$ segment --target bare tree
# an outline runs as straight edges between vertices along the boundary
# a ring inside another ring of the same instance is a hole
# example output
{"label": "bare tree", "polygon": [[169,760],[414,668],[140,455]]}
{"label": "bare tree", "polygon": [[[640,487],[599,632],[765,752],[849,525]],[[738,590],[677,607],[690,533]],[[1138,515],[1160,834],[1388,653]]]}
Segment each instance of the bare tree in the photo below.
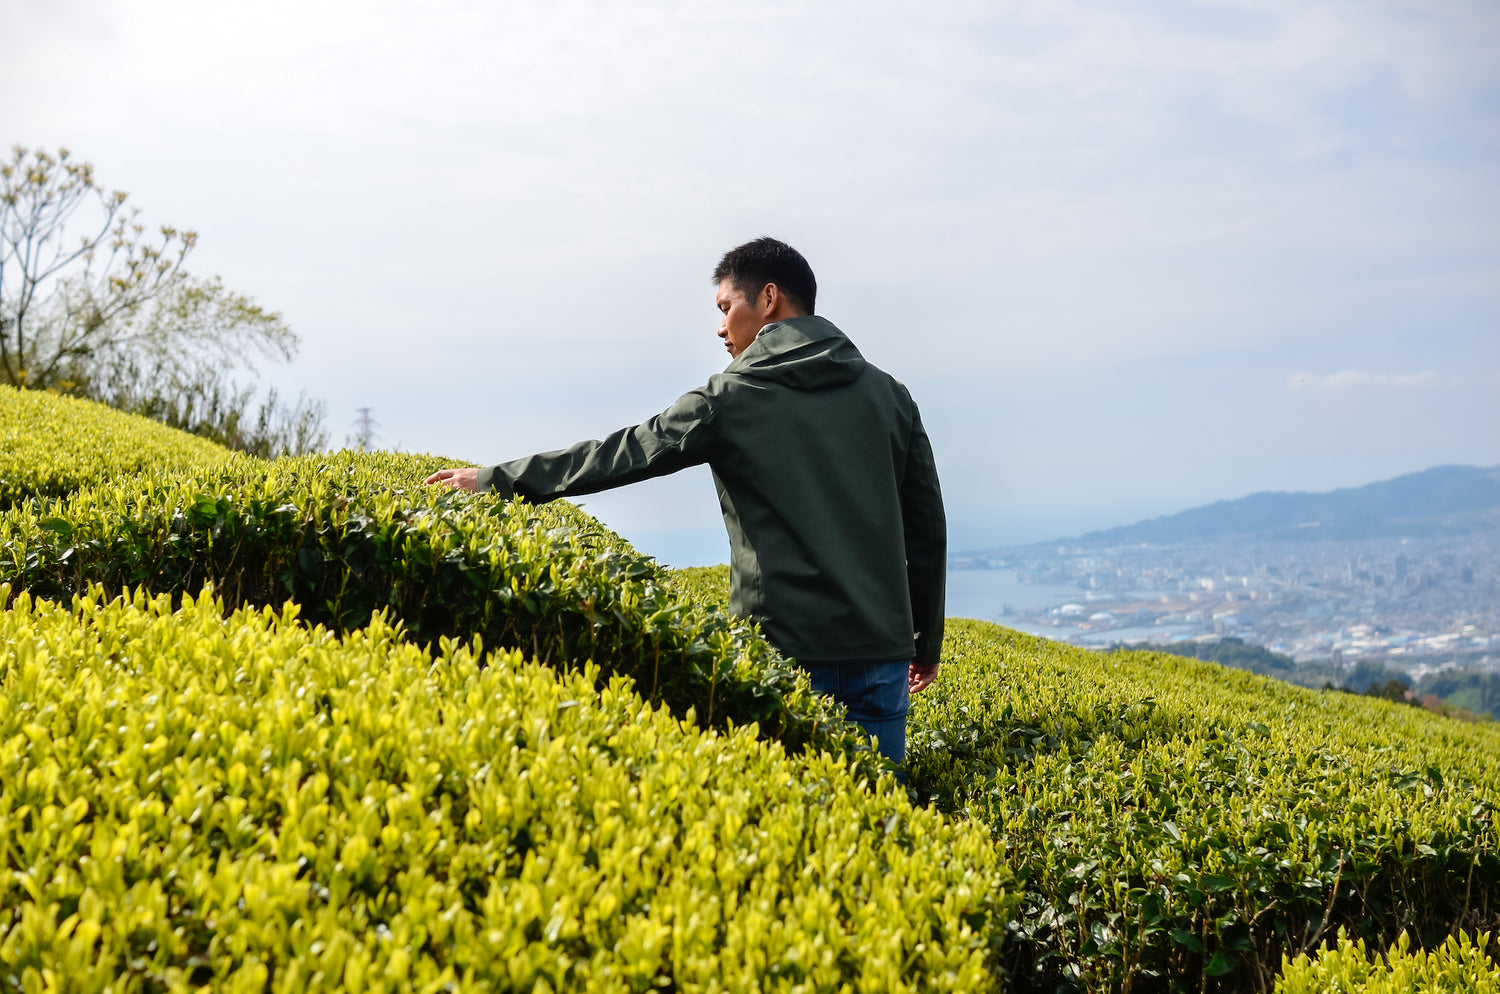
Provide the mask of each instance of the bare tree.
{"label": "bare tree", "polygon": [[[56,154],[15,146],[9,161],[0,162],[0,382],[22,388],[62,390],[125,406],[123,398],[172,399],[162,391],[211,389],[249,404],[252,393],[223,380],[227,369],[243,368],[254,374],[256,359],[290,360],[300,342],[278,313],[265,310],[249,298],[226,289],[218,278],[196,278],[183,267],[197,240],[196,232],[164,225],[149,233],[124,192],[108,190],[96,181],[91,164],[75,160],[65,148]],[[321,408],[300,403],[294,411],[281,410],[272,400],[271,407],[303,425],[292,437],[322,439],[321,430],[306,431],[310,410],[321,421]]]}

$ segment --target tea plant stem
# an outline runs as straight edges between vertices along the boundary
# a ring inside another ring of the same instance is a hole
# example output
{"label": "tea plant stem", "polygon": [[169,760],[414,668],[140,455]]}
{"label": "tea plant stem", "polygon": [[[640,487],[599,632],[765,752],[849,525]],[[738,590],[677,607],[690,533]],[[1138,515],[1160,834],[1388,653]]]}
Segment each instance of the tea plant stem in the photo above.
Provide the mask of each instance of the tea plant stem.
{"label": "tea plant stem", "polygon": [[1299,951],[1303,955],[1307,954],[1321,939],[1329,925],[1341,882],[1345,863],[1345,853],[1341,851],[1334,882],[1325,908],[1325,912],[1320,925]]}

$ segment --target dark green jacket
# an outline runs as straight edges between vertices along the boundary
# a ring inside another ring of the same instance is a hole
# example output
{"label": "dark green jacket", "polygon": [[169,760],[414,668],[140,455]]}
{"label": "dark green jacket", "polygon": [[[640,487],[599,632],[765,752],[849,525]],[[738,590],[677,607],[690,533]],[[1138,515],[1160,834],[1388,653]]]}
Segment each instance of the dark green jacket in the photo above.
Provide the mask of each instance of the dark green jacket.
{"label": "dark green jacket", "polygon": [[759,623],[768,639],[786,655],[807,663],[914,659],[920,663],[937,663],[943,630],[946,541],[945,517],[931,447],[907,388],[868,362],[840,330],[820,316],[802,316],[769,325],[726,369],[652,419],[599,440],[486,468],[479,473],[479,487],[538,501],[588,494],[706,463],[712,468],[731,545],[731,611]]}

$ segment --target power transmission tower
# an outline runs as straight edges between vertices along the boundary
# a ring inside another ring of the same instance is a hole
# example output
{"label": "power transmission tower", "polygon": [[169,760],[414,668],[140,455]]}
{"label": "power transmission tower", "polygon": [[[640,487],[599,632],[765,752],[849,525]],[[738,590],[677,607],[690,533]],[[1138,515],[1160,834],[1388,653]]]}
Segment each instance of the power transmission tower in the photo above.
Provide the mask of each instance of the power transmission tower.
{"label": "power transmission tower", "polygon": [[377,436],[375,429],[379,427],[379,423],[371,417],[372,407],[361,407],[356,409],[359,415],[354,422],[355,433],[351,437],[361,451],[368,451]]}

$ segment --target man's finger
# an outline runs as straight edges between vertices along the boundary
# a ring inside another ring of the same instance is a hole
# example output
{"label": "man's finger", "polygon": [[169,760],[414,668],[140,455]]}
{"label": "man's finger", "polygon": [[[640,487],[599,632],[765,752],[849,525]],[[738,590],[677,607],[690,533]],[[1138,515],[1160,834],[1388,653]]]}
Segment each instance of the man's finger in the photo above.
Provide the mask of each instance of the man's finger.
{"label": "man's finger", "polygon": [[920,665],[913,663],[910,668],[909,677],[909,693],[918,693],[924,690],[934,682],[938,674],[939,665]]}
{"label": "man's finger", "polygon": [[436,484],[447,486],[451,488],[473,492],[478,491],[478,475],[480,471],[478,467],[467,468],[445,468],[434,473],[423,482],[430,485]]}

